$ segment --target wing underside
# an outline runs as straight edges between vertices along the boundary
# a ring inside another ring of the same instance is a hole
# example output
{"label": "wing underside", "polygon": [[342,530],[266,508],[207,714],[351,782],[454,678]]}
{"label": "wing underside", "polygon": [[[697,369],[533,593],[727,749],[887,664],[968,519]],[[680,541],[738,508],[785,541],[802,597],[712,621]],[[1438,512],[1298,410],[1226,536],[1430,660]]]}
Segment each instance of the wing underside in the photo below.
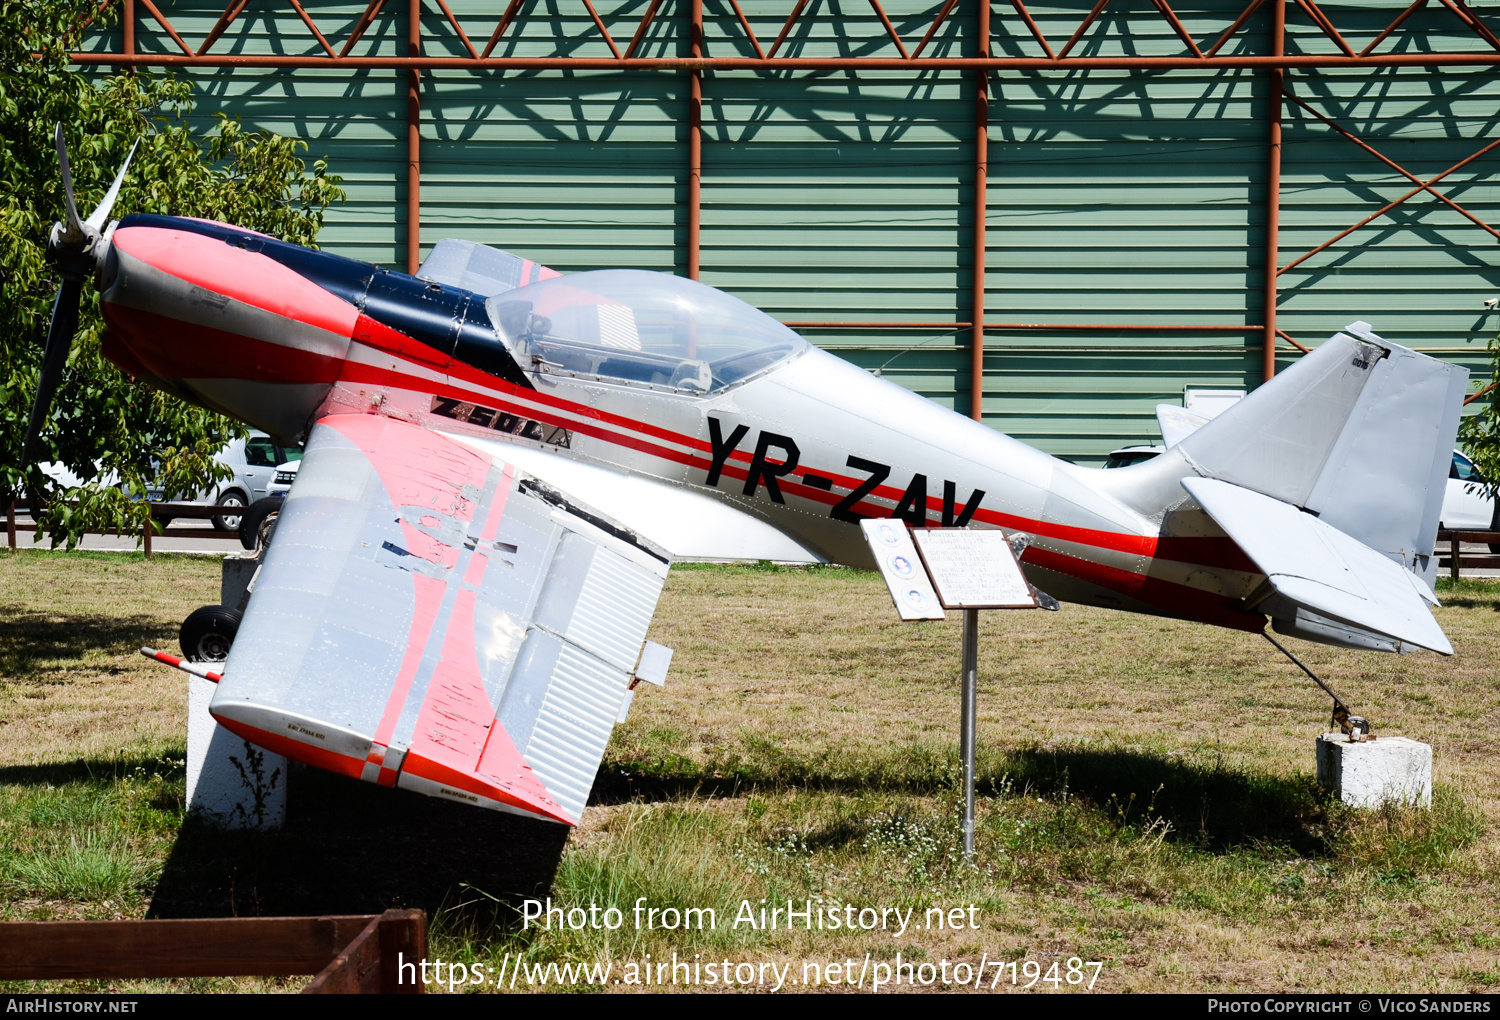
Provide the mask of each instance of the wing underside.
{"label": "wing underside", "polygon": [[299,761],[380,784],[574,824],[580,818],[616,717],[629,689],[670,562],[660,549],[506,462],[412,424],[374,415],[338,415],[316,424],[210,710],[221,724],[250,740]]}

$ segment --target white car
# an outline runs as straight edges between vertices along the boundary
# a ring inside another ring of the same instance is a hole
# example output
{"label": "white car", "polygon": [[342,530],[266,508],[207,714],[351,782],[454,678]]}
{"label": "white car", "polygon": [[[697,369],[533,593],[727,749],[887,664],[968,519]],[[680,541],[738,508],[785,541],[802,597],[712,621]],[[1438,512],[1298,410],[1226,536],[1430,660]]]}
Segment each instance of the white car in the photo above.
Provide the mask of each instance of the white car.
{"label": "white car", "polygon": [[[217,461],[230,467],[234,473],[232,478],[221,481],[212,489],[201,490],[191,498],[176,500],[181,502],[219,505],[228,509],[241,510],[267,495],[278,465],[294,458],[300,459],[301,451],[295,447],[282,447],[264,433],[252,431],[247,438],[230,441],[216,457]],[[237,512],[211,518],[214,529],[222,531],[237,531],[242,517]],[[160,489],[148,490],[147,496],[152,502],[162,501],[164,494]],[[164,528],[171,518],[158,515]]]}
{"label": "white car", "polygon": [[277,467],[273,481],[267,488],[267,496],[279,498],[284,498],[295,480],[300,463],[300,451],[296,451],[297,458],[281,464]]}
{"label": "white car", "polygon": [[1485,480],[1471,460],[1456,450],[1453,455],[1442,512],[1441,528],[1456,530],[1496,530],[1497,511],[1494,499],[1485,492],[1483,484]]}
{"label": "white car", "polygon": [[[1494,499],[1483,490],[1484,478],[1470,459],[1456,449],[1453,454],[1441,515],[1440,530],[1500,530],[1500,515]],[[1110,453],[1103,466],[1107,469],[1121,468],[1152,459],[1166,450],[1163,446],[1137,445],[1120,448]],[[1491,548],[1500,553],[1500,542]]]}
{"label": "white car", "polygon": [[[302,454],[299,448],[281,446],[264,433],[252,431],[247,438],[231,440],[216,457],[216,461],[231,468],[234,477],[218,482],[213,488],[201,490],[189,498],[178,498],[176,502],[219,505],[229,510],[242,510],[257,500],[273,494],[270,490],[280,470],[290,465],[293,474]],[[57,464],[44,464],[41,469],[63,487],[81,484],[76,475]],[[214,528],[221,531],[236,531],[240,523],[240,514],[227,512],[211,519]],[[163,502],[165,493],[159,488],[147,489],[146,498],[153,502]],[[172,520],[167,515],[156,515],[164,528]]]}

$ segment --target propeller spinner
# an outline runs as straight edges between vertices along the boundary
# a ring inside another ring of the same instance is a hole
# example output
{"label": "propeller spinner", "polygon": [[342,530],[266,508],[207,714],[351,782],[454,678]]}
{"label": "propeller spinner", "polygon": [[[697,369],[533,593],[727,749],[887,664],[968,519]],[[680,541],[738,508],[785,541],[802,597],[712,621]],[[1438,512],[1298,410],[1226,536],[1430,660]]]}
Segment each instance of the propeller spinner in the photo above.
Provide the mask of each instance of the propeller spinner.
{"label": "propeller spinner", "polygon": [[112,230],[105,227],[111,209],[118,196],[136,146],[130,152],[103,200],[86,220],[80,220],[76,206],[63,132],[59,122],[55,136],[65,197],[65,221],[55,224],[48,239],[46,257],[62,278],[54,303],[37,390],[23,447],[21,463],[27,470],[33,466],[41,431],[46,421],[77,326],[83,280],[101,266],[108,251]]}

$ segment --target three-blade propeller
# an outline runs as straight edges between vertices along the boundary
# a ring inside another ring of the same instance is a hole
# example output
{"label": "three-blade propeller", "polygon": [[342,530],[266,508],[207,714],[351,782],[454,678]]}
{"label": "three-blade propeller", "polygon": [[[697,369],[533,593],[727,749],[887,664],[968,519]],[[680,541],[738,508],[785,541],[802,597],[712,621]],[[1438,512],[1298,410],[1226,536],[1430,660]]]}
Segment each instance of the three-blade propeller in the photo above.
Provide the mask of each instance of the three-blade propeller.
{"label": "three-blade propeller", "polygon": [[21,464],[24,470],[32,469],[42,429],[46,422],[77,327],[83,280],[102,263],[109,247],[104,228],[113,205],[117,198],[136,147],[132,149],[102,201],[86,220],[80,220],[74,197],[72,181],[62,129],[59,122],[55,135],[65,199],[65,220],[54,225],[47,246],[46,257],[62,278],[53,307],[37,390],[22,451]]}

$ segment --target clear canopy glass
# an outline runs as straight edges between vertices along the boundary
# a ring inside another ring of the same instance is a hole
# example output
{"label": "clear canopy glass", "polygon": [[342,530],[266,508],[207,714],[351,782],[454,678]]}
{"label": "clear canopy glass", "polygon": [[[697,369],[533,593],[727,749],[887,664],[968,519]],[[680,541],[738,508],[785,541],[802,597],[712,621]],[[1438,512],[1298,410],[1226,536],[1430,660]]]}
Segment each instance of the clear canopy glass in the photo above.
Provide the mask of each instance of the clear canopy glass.
{"label": "clear canopy glass", "polygon": [[807,349],[807,341],[766,314],[732,296],[684,277],[634,270],[603,270],[557,277],[498,295],[486,301],[486,310],[495,329],[524,371],[578,376],[699,394],[721,390]]}

